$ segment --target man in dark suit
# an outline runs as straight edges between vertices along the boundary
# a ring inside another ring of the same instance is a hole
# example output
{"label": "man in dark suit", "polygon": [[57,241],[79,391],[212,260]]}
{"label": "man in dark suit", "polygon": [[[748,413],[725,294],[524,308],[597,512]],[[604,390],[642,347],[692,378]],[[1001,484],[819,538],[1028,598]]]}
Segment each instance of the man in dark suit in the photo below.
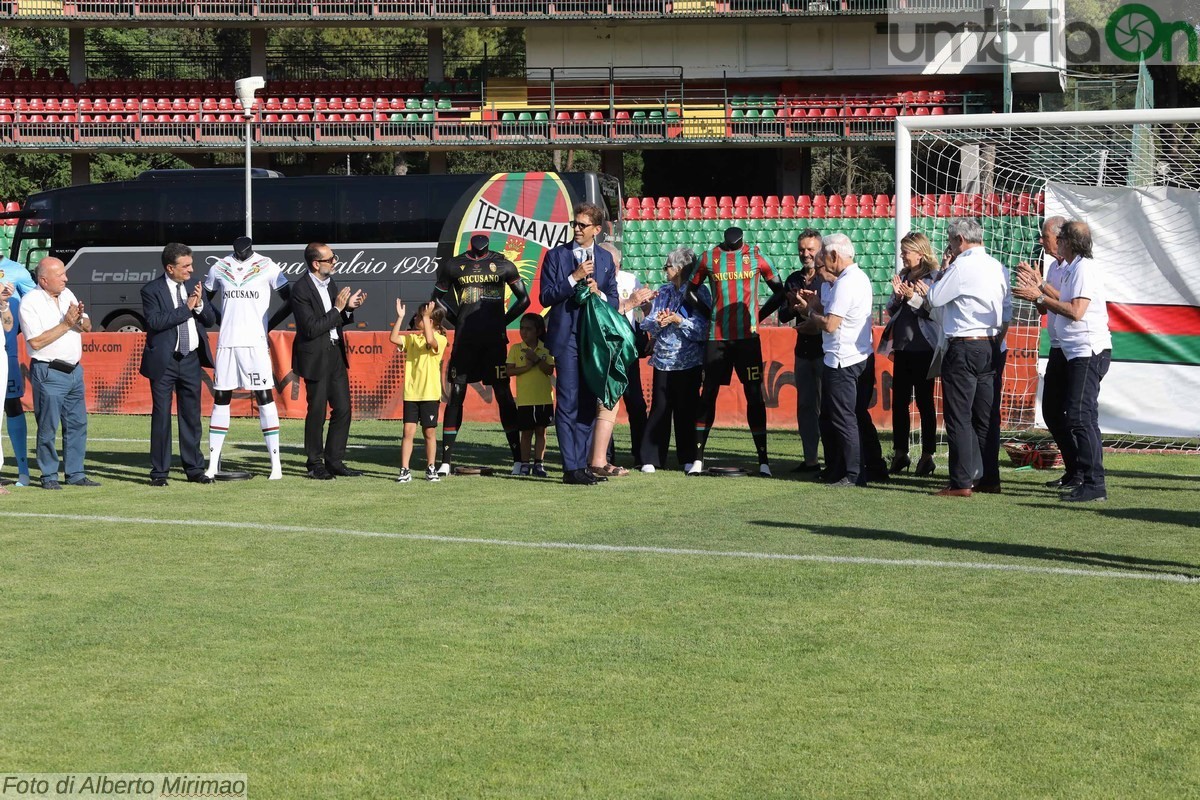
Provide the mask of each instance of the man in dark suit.
{"label": "man in dark suit", "polygon": [[548,309],[546,345],[556,361],[556,391],[555,428],[564,466],[563,483],[593,486],[598,480],[588,469],[589,441],[597,410],[597,398],[581,377],[578,324],[582,307],[575,300],[576,284],[585,283],[616,310],[619,301],[616,272],[611,255],[593,241],[607,218],[602,206],[581,202],[574,208],[573,243],[557,246],[547,253],[541,270],[540,301]]}
{"label": "man in dark suit", "polygon": [[141,290],[141,299],[147,330],[140,371],[150,382],[152,397],[151,440],[151,486],[167,486],[172,453],[171,420],[173,394],[177,405],[181,460],[188,481],[206,484],[214,480],[205,475],[205,461],[199,449],[201,431],[201,387],[202,367],[213,368],[213,362],[205,330],[214,323],[213,307],[203,301],[201,282],[186,286],[193,272],[192,250],[185,245],[171,242],[162,251],[163,276],[146,283]]}
{"label": "man in dark suit", "polygon": [[[296,334],[293,346],[293,371],[304,379],[308,406],[305,421],[306,477],[317,480],[331,480],[338,476],[350,477],[363,475],[362,471],[347,467],[344,462],[351,416],[351,402],[348,375],[348,363],[343,327],[353,320],[353,312],[366,299],[366,293],[345,288],[339,290],[332,276],[338,264],[337,257],[325,243],[313,242],[306,247],[304,257],[309,271],[292,286],[290,302],[296,325]],[[329,413],[329,431],[323,444],[322,435],[328,409]]]}

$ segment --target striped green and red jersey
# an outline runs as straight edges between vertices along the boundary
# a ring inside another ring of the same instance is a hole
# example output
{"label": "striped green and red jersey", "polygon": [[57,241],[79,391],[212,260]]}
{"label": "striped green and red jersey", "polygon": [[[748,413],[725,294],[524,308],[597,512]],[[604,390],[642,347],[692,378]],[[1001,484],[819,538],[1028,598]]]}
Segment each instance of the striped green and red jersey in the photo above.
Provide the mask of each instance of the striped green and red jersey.
{"label": "striped green and red jersey", "polygon": [[734,340],[751,338],[756,335],[759,306],[758,295],[758,278],[777,280],[775,270],[756,245],[743,244],[739,250],[728,251],[718,246],[702,257],[691,282],[698,286],[708,278],[713,298],[713,323],[710,336],[712,340]]}

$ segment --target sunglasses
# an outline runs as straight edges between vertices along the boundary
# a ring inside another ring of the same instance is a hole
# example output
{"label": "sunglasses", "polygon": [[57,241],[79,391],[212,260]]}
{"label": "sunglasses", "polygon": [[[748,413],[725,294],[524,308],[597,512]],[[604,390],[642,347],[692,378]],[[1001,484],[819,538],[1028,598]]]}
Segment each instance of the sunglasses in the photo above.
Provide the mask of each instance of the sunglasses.
{"label": "sunglasses", "polygon": [[581,222],[577,221],[572,221],[570,224],[573,229],[584,229],[588,227],[596,226],[596,224],[594,223]]}

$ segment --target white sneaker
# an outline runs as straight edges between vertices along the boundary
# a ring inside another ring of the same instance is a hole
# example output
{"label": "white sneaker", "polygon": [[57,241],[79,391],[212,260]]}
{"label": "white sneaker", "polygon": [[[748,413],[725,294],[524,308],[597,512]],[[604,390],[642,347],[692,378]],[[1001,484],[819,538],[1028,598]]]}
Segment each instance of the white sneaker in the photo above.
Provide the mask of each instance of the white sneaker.
{"label": "white sneaker", "polygon": [[649,464],[642,465],[641,471],[642,473],[651,474],[655,473],[656,469],[653,465]]}
{"label": "white sneaker", "polygon": [[522,462],[518,461],[513,463],[511,471],[511,476],[520,476],[527,473],[528,467]]}
{"label": "white sneaker", "polygon": [[761,463],[759,466],[759,475],[763,477],[772,477],[772,473],[769,464],[765,463]]}
{"label": "white sneaker", "polygon": [[685,465],[685,473],[690,476],[701,475],[703,472],[703,460],[698,460]]}
{"label": "white sneaker", "polygon": [[427,467],[425,475],[427,481],[432,482],[440,482],[439,470],[431,465]]}
{"label": "white sneaker", "polygon": [[407,483],[412,481],[411,473],[409,468],[402,468],[398,476],[394,481],[398,483]]}
{"label": "white sneaker", "polygon": [[449,462],[440,464],[437,470],[437,474],[441,476],[449,476],[451,472],[451,466]]}

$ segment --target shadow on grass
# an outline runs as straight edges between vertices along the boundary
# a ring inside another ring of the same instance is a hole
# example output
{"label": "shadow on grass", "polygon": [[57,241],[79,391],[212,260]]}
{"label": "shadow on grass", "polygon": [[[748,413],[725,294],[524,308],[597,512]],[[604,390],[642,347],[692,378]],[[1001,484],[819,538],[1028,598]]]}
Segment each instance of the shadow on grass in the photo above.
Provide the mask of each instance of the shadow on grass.
{"label": "shadow on grass", "polygon": [[1165,481],[1172,481],[1193,484],[1200,483],[1200,475],[1187,475],[1131,470],[1114,470],[1106,467],[1105,472],[1106,478],[1110,479],[1114,477],[1150,481],[1154,483]]}
{"label": "shadow on grass", "polygon": [[759,526],[800,530],[816,535],[849,539],[883,541],[991,555],[1006,556],[1112,569],[1117,568],[1132,571],[1180,575],[1192,578],[1200,578],[1200,565],[1182,562],[1144,558],[1136,556],[1035,545],[1001,542],[985,542],[905,533],[896,531],[830,526],[813,527],[796,523],[762,520],[749,522]]}
{"label": "shadow on grass", "polygon": [[1137,521],[1169,524],[1187,527],[1200,528],[1200,512],[1193,510],[1163,509],[1157,508],[1093,508],[1088,509],[1102,516],[1120,520],[1133,520]]}

